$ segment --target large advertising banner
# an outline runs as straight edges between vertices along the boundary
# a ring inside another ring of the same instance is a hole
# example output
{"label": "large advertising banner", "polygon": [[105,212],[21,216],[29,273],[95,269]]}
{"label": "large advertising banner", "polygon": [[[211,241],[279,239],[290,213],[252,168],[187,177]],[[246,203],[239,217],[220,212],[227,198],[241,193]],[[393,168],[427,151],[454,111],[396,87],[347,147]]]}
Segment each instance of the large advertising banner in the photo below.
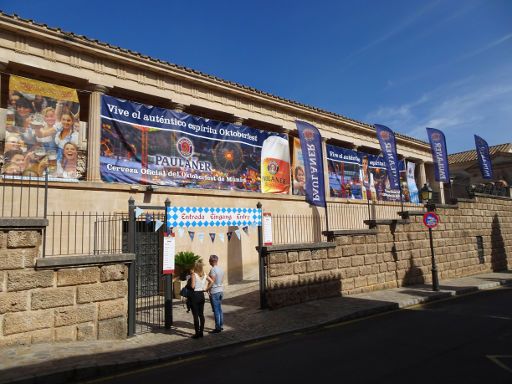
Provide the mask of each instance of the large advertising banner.
{"label": "large advertising banner", "polygon": [[322,141],[320,133],[316,127],[306,122],[296,120],[296,125],[298,130],[304,163],[306,179],[305,182],[305,191],[306,201],[313,205],[324,207],[326,206],[324,180],[322,145]]}
{"label": "large advertising banner", "polygon": [[375,124],[374,126],[376,130],[377,135],[381,148],[382,152],[384,155],[385,163],[388,173],[389,181],[393,189],[400,189],[400,179],[396,146],[395,136],[393,131],[388,127],[383,125]]}
{"label": "large advertising banner", "polygon": [[305,196],[305,186],[306,178],[304,164],[304,160],[302,154],[302,150],[299,138],[294,138],[293,143],[293,169],[292,173],[293,185],[293,194],[296,195]]}
{"label": "large advertising banner", "polygon": [[328,164],[329,184],[330,196],[354,199],[362,199],[360,177],[360,159],[357,152],[351,150],[338,147],[327,144],[326,147]]}
{"label": "large advertising banner", "polygon": [[[400,201],[400,193],[399,189],[392,189],[384,157],[358,152],[330,145],[326,145],[327,152],[330,196],[346,198],[383,201]],[[400,180],[404,197],[404,201],[411,202],[405,165],[405,161],[399,161],[398,166],[400,173]]]}
{"label": "large advertising banner", "polygon": [[56,85],[15,76],[11,76],[9,82],[9,94],[7,110],[3,174],[36,177],[43,176],[46,167],[50,177],[76,180],[81,175],[77,168],[78,150],[80,127],[78,94],[76,90]]}
{"label": "large advertising banner", "polygon": [[420,203],[419,198],[419,193],[415,180],[414,176],[415,174],[415,163],[411,162],[407,162],[407,185],[409,193],[410,198],[410,202],[418,204]]}
{"label": "large advertising banner", "polygon": [[101,113],[102,129],[100,159],[100,169],[103,180],[111,182],[149,184],[191,188],[263,192],[272,193],[288,193],[290,186],[290,172],[288,140],[287,135],[264,131],[224,122],[219,122],[165,109],[140,104],[103,95]]}
{"label": "large advertising banner", "polygon": [[431,151],[434,164],[434,170],[435,180],[438,181],[448,183],[450,182],[449,166],[447,149],[445,137],[443,132],[437,129],[431,128],[426,128],[427,133],[431,147]]}
{"label": "large advertising banner", "polygon": [[479,166],[481,173],[483,179],[494,179],[492,165],[490,156],[489,147],[486,141],[479,136],[478,135],[474,135],[477,154]]}

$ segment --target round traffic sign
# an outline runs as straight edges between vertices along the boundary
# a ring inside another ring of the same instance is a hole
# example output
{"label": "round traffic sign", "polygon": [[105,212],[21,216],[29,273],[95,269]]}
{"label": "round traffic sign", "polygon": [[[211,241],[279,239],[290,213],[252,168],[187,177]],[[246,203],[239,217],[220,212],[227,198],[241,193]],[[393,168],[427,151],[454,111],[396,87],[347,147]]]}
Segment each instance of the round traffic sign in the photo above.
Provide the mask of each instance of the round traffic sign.
{"label": "round traffic sign", "polygon": [[439,222],[439,217],[433,212],[427,212],[423,217],[423,221],[426,227],[433,228],[437,226]]}

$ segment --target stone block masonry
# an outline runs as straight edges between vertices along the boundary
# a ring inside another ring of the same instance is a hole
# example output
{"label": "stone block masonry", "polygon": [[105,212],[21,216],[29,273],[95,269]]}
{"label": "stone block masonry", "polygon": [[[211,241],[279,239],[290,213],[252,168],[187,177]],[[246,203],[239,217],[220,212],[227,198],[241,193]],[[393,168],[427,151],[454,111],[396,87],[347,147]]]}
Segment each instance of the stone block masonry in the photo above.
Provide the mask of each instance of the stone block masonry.
{"label": "stone block masonry", "polygon": [[[267,302],[270,307],[274,308],[319,298],[353,294],[416,284],[431,284],[431,254],[428,228],[424,226],[421,215],[411,215],[408,223],[378,225],[376,234],[368,235],[363,232],[333,236],[332,243],[275,246],[265,248],[268,263]],[[478,197],[473,201],[459,202],[456,208],[437,208],[436,212],[440,218],[440,224],[433,231],[434,246],[438,275],[440,280],[512,268],[512,199]],[[482,248],[478,249],[478,237],[482,239]]]}
{"label": "stone block masonry", "polygon": [[128,265],[134,255],[110,255],[107,261],[96,255],[86,256],[54,257],[43,259],[38,258],[42,229],[29,226],[25,229],[12,229],[3,225],[0,218],[0,346],[20,343],[25,344],[43,342],[126,338],[127,333],[127,294]]}

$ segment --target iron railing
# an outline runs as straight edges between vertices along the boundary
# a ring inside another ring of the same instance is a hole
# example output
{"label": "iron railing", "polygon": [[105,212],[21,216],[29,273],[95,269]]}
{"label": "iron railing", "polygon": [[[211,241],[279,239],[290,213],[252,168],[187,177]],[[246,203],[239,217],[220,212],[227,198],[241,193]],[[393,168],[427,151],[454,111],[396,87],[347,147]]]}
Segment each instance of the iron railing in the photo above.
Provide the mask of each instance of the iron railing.
{"label": "iron railing", "polygon": [[0,217],[33,217],[37,218],[46,217],[48,189],[48,175],[46,172],[44,177],[23,176],[3,175],[0,187],[0,195],[1,199],[0,208]]}
{"label": "iron railing", "polygon": [[128,221],[128,216],[126,213],[72,212],[54,212],[47,215],[48,223],[46,230],[46,242],[43,252],[43,257],[48,256],[80,255],[91,254],[110,254],[126,252],[126,236]]}
{"label": "iron railing", "polygon": [[325,216],[325,211],[318,211],[314,209],[306,214],[290,214],[272,213],[272,244],[310,243],[326,241],[327,237],[323,233],[323,231],[368,229],[368,226],[364,220],[394,219],[400,219],[399,212],[403,210],[417,210],[422,208],[416,204],[406,203],[402,205],[400,202],[358,201],[349,202],[346,201],[337,203],[329,202],[326,209],[328,217]]}

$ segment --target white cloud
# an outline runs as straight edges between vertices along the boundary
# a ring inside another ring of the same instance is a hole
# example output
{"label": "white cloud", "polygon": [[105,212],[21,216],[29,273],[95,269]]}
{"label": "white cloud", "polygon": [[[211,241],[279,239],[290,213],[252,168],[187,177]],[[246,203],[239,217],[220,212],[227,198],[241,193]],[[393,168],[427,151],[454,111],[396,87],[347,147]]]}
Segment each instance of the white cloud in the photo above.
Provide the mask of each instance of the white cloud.
{"label": "white cloud", "polygon": [[472,133],[480,132],[495,137],[496,142],[511,142],[512,129],[509,133],[502,123],[512,116],[510,105],[512,105],[512,73],[502,77],[491,79],[478,79],[474,77],[468,78],[436,88],[423,95],[413,102],[396,105],[381,106],[367,115],[366,121],[385,124],[396,131],[412,137],[426,140],[425,126],[443,130],[453,145],[448,146],[457,147],[463,145],[460,138],[472,137]]}

